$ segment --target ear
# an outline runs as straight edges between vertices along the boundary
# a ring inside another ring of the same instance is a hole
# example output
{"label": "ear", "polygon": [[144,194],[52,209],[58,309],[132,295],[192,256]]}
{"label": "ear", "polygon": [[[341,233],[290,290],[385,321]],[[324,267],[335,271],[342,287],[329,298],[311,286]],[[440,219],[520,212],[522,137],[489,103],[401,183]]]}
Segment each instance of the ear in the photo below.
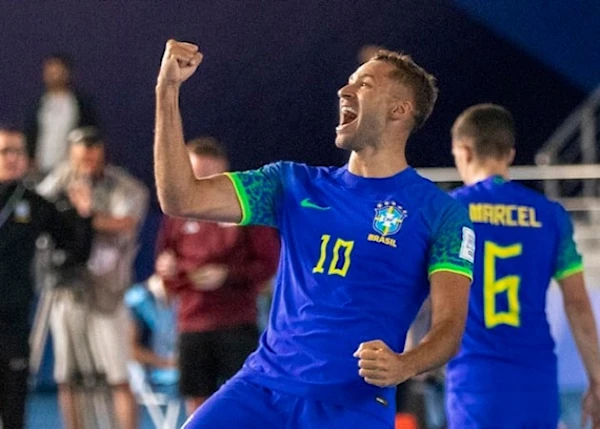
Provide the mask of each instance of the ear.
{"label": "ear", "polygon": [[469,163],[473,162],[476,156],[475,153],[474,148],[470,145],[466,145],[462,147],[465,152],[465,161],[467,161]]}
{"label": "ear", "polygon": [[409,101],[405,100],[395,100],[392,107],[390,114],[391,119],[395,120],[404,119],[402,118],[412,117],[413,107]]}
{"label": "ear", "polygon": [[514,161],[515,156],[516,154],[516,150],[513,148],[512,148],[507,158],[508,163],[509,167]]}

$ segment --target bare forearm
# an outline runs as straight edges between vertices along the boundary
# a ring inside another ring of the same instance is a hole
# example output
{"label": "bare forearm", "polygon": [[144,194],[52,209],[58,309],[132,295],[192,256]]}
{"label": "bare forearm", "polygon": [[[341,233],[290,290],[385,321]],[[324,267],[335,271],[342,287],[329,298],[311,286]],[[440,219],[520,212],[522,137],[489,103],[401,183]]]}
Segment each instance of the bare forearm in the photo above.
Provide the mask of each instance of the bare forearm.
{"label": "bare forearm", "polygon": [[93,219],[93,226],[96,231],[108,233],[133,233],[137,225],[137,219],[130,217],[118,218],[102,214],[96,214]]}
{"label": "bare forearm", "polygon": [[190,195],[190,188],[195,181],[185,144],[178,100],[179,96],[179,86],[167,84],[156,86],[156,124],[154,144],[154,160],[156,183],[158,197],[161,207],[166,214],[179,215],[185,210],[185,198]]}
{"label": "bare forearm", "polygon": [[575,302],[565,304],[565,309],[577,347],[583,360],[586,371],[591,382],[600,384],[600,355],[597,330],[589,299],[582,299]]}
{"label": "bare forearm", "polygon": [[168,366],[169,364],[168,360],[161,357],[157,355],[152,351],[143,347],[139,346],[134,346],[132,352],[134,360],[142,364],[151,366],[159,368]]}
{"label": "bare forearm", "polygon": [[432,328],[419,344],[415,348],[404,353],[400,354],[399,358],[406,367],[411,378],[412,377],[443,365],[457,353],[463,330],[458,328],[456,323],[446,322]]}

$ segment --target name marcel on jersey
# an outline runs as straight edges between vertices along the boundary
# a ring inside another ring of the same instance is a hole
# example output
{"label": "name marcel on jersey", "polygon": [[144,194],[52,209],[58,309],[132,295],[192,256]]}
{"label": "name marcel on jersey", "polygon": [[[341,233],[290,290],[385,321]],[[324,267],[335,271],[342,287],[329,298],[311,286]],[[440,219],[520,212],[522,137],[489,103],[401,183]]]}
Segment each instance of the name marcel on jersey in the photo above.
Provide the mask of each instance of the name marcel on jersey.
{"label": "name marcel on jersey", "polygon": [[485,223],[493,225],[513,227],[523,227],[538,228],[542,227],[542,223],[538,221],[535,208],[529,206],[479,203],[473,203],[469,204],[469,217],[473,223]]}

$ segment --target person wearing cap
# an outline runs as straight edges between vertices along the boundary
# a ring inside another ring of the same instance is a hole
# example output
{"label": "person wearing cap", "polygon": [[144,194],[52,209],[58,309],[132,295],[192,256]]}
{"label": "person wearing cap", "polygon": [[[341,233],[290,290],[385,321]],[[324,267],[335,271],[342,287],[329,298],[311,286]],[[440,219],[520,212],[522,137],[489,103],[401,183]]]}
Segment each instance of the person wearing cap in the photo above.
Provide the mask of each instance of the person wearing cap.
{"label": "person wearing cap", "polygon": [[54,205],[41,197],[28,187],[23,178],[28,166],[28,161],[23,132],[15,126],[0,124],[0,362],[0,427],[18,429],[25,427],[25,411],[30,349],[28,342],[31,328],[30,322],[31,308],[34,297],[34,281],[31,274],[37,238],[43,233],[49,233],[63,253],[62,266],[84,262],[88,258],[92,240],[91,213],[91,195],[83,189],[69,188],[66,200]]}
{"label": "person wearing cap", "polygon": [[[82,127],[69,132],[69,159],[54,169],[38,186],[38,192],[51,199],[58,197],[74,184],[83,182],[91,186],[94,215],[93,226],[95,233],[90,257],[87,263],[60,275],[63,287],[59,287],[50,322],[54,343],[55,362],[54,375],[59,387],[59,399],[66,428],[79,428],[79,411],[75,406],[75,392],[73,388],[77,376],[91,372],[102,375],[111,389],[118,428],[133,429],[137,423],[137,407],[128,382],[127,364],[129,343],[127,333],[128,316],[123,300],[124,293],[131,283],[131,275],[137,248],[138,233],[147,210],[149,194],[147,187],[120,168],[106,163],[104,139],[95,127]],[[89,350],[93,368],[81,366],[81,337]]]}

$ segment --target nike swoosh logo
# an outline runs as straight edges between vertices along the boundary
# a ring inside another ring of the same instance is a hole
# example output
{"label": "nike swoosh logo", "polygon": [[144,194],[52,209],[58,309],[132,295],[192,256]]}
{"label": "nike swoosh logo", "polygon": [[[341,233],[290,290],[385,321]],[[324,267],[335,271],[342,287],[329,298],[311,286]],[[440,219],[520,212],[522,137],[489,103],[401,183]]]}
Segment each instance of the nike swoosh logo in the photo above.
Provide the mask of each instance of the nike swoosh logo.
{"label": "nike swoosh logo", "polygon": [[300,202],[301,207],[314,209],[319,210],[328,210],[332,207],[328,207],[320,206],[312,202],[311,202],[309,198],[305,198]]}

